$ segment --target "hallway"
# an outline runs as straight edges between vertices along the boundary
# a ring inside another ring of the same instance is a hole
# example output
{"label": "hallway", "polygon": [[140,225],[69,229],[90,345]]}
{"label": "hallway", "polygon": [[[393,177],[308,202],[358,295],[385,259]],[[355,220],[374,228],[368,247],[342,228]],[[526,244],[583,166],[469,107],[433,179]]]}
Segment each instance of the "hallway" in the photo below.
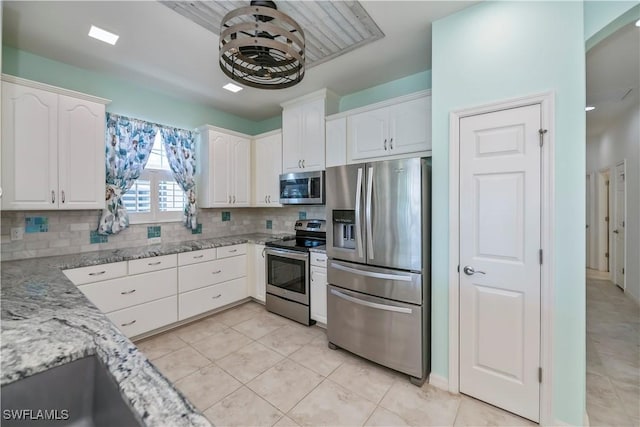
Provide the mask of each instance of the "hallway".
{"label": "hallway", "polygon": [[609,281],[597,277],[591,269],[587,271],[587,303],[586,314],[587,334],[586,338],[587,368],[587,411],[591,426],[640,426],[640,306]]}

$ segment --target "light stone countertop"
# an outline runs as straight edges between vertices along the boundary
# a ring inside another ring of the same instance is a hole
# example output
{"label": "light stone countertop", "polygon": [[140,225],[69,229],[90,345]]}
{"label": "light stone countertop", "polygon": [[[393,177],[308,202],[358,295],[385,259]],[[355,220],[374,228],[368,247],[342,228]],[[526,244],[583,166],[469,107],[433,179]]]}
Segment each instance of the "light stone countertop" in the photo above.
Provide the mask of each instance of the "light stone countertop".
{"label": "light stone countertop", "polygon": [[1,369],[0,384],[4,385],[60,365],[91,355],[98,356],[116,381],[125,400],[148,426],[210,426],[208,420],[158,371],[127,337],[68,280],[62,271],[66,269],[246,243],[265,243],[269,241],[291,238],[292,235],[249,234],[221,238],[102,251],[80,254],[2,262],[1,267],[0,313],[1,327]]}

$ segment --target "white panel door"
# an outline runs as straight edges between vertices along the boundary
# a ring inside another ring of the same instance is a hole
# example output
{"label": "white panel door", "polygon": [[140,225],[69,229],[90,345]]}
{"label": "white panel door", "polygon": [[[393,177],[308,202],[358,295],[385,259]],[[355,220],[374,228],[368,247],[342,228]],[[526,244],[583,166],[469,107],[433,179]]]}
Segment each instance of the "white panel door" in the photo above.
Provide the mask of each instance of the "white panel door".
{"label": "white panel door", "polygon": [[2,208],[6,210],[25,209],[57,209],[59,200],[58,189],[58,118],[57,113],[58,95],[46,91],[22,86],[2,81],[2,183],[3,187]]}
{"label": "white panel door", "polygon": [[389,118],[390,133],[389,146],[390,154],[400,154],[430,150],[431,148],[431,97],[425,97],[401,103],[390,107]]}
{"label": "white panel door", "polygon": [[230,167],[228,154],[229,146],[228,136],[223,134],[211,133],[209,144],[210,156],[209,167],[211,168],[210,175],[210,180],[208,184],[210,187],[210,204],[213,206],[229,206],[231,202],[229,191],[230,182],[229,181],[229,171]]}
{"label": "white panel door", "polygon": [[234,138],[230,148],[230,154],[232,157],[229,163],[230,184],[232,189],[231,193],[232,199],[232,205],[237,206],[250,206],[251,179],[250,164],[250,143],[249,139],[243,138]]}
{"label": "white panel door", "polygon": [[302,161],[301,152],[302,128],[303,121],[302,110],[302,106],[287,107],[283,111],[283,129],[282,158],[282,166],[284,173],[294,172],[302,170],[301,159]]}
{"label": "white panel door", "polygon": [[349,116],[347,120],[347,127],[348,137],[347,142],[350,153],[349,161],[382,156],[389,154],[388,137],[388,108],[383,108]]}
{"label": "white panel door", "polygon": [[303,120],[302,129],[301,154],[303,171],[310,171],[323,170],[325,167],[325,103],[324,99],[318,99],[304,104],[302,116]]}
{"label": "white panel door", "polygon": [[105,205],[105,111],[104,105],[60,95],[58,107],[59,127],[59,179],[60,199],[59,208],[64,209],[102,209]]}
{"label": "white panel door", "polygon": [[624,290],[626,289],[625,270],[625,262],[626,256],[625,252],[626,230],[626,188],[625,175],[626,177],[625,163],[622,162],[616,165],[615,174],[615,200],[614,208],[615,212],[614,221],[614,248],[615,252],[614,277],[615,284]]}
{"label": "white panel door", "polygon": [[535,421],[539,420],[540,310],[540,180],[541,152],[538,133],[541,122],[540,105],[534,105],[464,118],[460,122],[460,390],[464,393]]}

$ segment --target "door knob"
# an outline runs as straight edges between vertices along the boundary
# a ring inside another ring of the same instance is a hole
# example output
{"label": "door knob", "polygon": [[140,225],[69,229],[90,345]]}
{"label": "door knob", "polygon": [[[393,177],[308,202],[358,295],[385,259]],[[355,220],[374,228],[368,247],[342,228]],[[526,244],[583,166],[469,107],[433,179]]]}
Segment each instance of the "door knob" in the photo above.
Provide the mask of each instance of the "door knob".
{"label": "door knob", "polygon": [[475,269],[473,267],[469,266],[465,266],[463,269],[464,273],[470,276],[476,274],[476,273],[481,274],[486,274],[485,272],[481,271],[475,271]]}
{"label": "door knob", "polygon": [[612,231],[614,232],[613,233],[617,234],[620,232],[616,229]]}

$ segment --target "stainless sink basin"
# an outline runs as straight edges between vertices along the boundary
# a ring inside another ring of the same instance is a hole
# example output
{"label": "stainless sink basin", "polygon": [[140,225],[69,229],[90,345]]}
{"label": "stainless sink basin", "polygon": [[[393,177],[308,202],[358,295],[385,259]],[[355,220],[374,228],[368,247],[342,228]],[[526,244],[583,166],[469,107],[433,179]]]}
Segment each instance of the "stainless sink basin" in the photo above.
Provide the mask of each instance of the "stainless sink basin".
{"label": "stainless sink basin", "polygon": [[77,427],[102,426],[106,427],[117,426],[144,426],[142,422],[123,399],[112,376],[96,356],[90,356],[53,368],[1,387],[1,423],[3,427],[14,426],[68,426]]}

